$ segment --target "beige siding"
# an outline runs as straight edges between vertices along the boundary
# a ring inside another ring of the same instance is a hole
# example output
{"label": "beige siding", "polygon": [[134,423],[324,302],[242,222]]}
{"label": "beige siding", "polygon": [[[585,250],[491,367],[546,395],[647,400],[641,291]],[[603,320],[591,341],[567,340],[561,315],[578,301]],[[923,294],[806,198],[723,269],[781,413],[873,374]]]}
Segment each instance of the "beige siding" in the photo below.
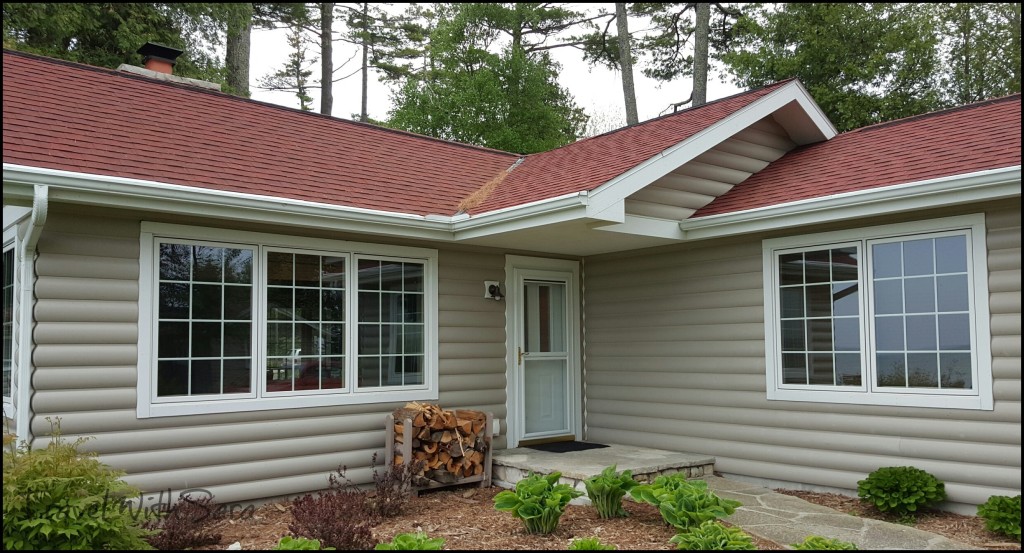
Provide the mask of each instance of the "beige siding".
{"label": "beige siding", "polygon": [[[585,340],[586,425],[587,439],[716,455],[718,471],[762,478],[852,489],[867,473],[882,466],[910,464],[929,471],[945,481],[952,501],[979,504],[995,493],[1017,495],[1021,480],[1020,371],[1021,213],[1017,202],[986,205],[995,409],[991,411],[910,408],[766,400],[761,238],[735,239],[589,258],[585,262],[586,335]],[[966,211],[947,210],[933,215],[949,215]]]}
{"label": "beige siding", "polygon": [[[142,419],[136,417],[139,268],[139,220],[117,212],[89,217],[53,210],[39,244],[34,363],[33,432],[37,437],[50,431],[45,417],[60,416],[63,433],[68,437],[91,436],[87,448],[99,452],[103,461],[128,472],[127,480],[147,491],[201,487],[211,489],[224,502],[305,492],[325,487],[327,474],[344,463],[355,481],[368,481],[371,454],[384,451],[384,415],[402,404],[392,403]],[[505,418],[505,365],[504,304],[482,299],[483,280],[503,280],[505,256],[501,252],[443,249],[439,253],[440,403],[447,408],[470,408],[492,411],[497,419]],[[371,241],[364,237],[345,236],[337,238]],[[505,447],[504,436],[497,438],[496,447]]]}

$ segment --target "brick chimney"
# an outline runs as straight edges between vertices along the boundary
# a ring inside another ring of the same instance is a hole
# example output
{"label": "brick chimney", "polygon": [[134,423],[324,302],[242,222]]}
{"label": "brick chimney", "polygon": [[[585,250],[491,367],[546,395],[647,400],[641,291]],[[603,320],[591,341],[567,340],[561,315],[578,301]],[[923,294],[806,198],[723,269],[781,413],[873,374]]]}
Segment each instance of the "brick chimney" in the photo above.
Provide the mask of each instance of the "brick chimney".
{"label": "brick chimney", "polygon": [[176,63],[176,58],[182,54],[182,50],[177,49],[151,42],[148,42],[137,50],[138,53],[144,56],[143,63],[145,68],[157,72],[167,74],[173,74],[173,68]]}

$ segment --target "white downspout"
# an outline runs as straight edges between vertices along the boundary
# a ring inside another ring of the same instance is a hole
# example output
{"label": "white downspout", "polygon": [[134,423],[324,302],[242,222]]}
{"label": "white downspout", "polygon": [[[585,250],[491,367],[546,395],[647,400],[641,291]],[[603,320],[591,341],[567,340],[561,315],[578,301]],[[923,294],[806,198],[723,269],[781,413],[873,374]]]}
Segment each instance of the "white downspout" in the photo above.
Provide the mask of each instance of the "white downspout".
{"label": "white downspout", "polygon": [[36,247],[48,215],[48,185],[35,185],[31,217],[19,253],[19,261],[21,270],[19,311],[20,311],[18,380],[16,389],[17,399],[15,404],[16,434],[19,442],[32,443],[30,422],[32,417],[31,401],[32,391],[31,380],[33,371],[32,366],[34,315],[34,264],[37,256]]}

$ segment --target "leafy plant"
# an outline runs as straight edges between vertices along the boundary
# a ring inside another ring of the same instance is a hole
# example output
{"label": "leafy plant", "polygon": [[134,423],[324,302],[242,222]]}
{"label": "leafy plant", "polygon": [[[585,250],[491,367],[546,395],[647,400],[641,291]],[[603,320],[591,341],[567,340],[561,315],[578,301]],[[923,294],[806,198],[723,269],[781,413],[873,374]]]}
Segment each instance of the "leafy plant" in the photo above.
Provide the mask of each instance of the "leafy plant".
{"label": "leafy plant", "polygon": [[63,439],[60,430],[60,419],[47,419],[51,425],[51,441],[45,448],[31,449],[26,443],[16,447],[13,442],[8,443],[3,452],[3,545],[6,550],[29,549],[151,549],[144,539],[149,533],[141,525],[155,516],[150,510],[126,503],[126,498],[137,497],[141,492],[120,479],[123,473],[112,469],[97,460],[94,453],[81,452],[79,448],[88,440],[82,437],[70,443]]}
{"label": "leafy plant", "polygon": [[678,534],[671,539],[670,543],[676,544],[677,549],[686,550],[755,550],[756,548],[751,537],[738,528],[728,527],[716,521],[706,521],[699,526]]}
{"label": "leafy plant", "polygon": [[321,547],[320,540],[313,540],[302,537],[283,536],[273,550],[333,550],[336,548],[330,547]]}
{"label": "leafy plant", "polygon": [[792,548],[796,550],[858,550],[855,544],[836,539],[823,537],[821,536],[813,535],[807,536],[803,542],[796,544],[792,544]]}
{"label": "leafy plant", "polygon": [[396,535],[390,543],[381,543],[376,545],[375,550],[442,550],[445,543],[444,538],[429,538],[424,532],[417,532],[415,533],[403,533]]}
{"label": "leafy plant", "polygon": [[494,497],[495,509],[512,512],[513,516],[522,520],[529,534],[550,534],[557,528],[558,522],[566,507],[571,500],[584,494],[565,484],[556,484],[562,473],[556,471],[546,476],[530,473],[527,477],[516,484],[515,491],[506,490],[499,493]]}
{"label": "leafy plant", "polygon": [[218,508],[209,495],[194,500],[190,495],[185,495],[160,519],[149,521],[143,525],[146,529],[158,532],[145,540],[152,546],[160,550],[182,550],[207,545],[218,544],[222,535],[209,532],[209,524],[214,521]]}
{"label": "leafy plant", "polygon": [[375,452],[371,461],[371,469],[375,486],[375,492],[367,498],[369,509],[382,519],[396,516],[402,512],[413,495],[414,478],[422,469],[424,462],[418,461],[386,467],[378,471],[376,467],[377,455]]}
{"label": "leafy plant", "polygon": [[992,495],[984,504],[978,506],[977,514],[985,520],[986,528],[991,531],[1001,533],[1021,541],[1021,495],[1014,497]]}
{"label": "leafy plant", "polygon": [[606,468],[598,475],[584,481],[587,495],[597,510],[600,517],[604,519],[627,516],[628,514],[622,506],[622,499],[628,491],[639,484],[631,477],[631,471],[627,470],[620,473],[616,473],[616,464]]}
{"label": "leafy plant", "polygon": [[903,518],[908,518],[920,509],[929,505],[940,502],[946,498],[944,484],[926,471],[908,466],[902,467],[883,467],[869,474],[867,478],[858,482],[858,496],[876,506],[880,511],[894,513]]}
{"label": "leafy plant", "polygon": [[667,524],[682,530],[700,526],[705,522],[712,521],[731,515],[742,504],[737,501],[721,498],[707,489],[707,483],[701,480],[687,481],[683,478],[674,475],[659,483],[660,478],[650,485],[639,485],[630,492],[634,497],[656,506]]}
{"label": "leafy plant", "polygon": [[308,494],[294,500],[292,504],[293,523],[289,525],[289,531],[298,536],[307,536],[311,539],[318,540],[326,546],[341,550],[370,549],[377,545],[370,528],[380,520],[368,507],[366,492],[356,489],[345,476],[346,467],[342,466],[329,476],[329,488],[314,495]]}
{"label": "leafy plant", "polygon": [[572,540],[567,550],[616,550],[617,546],[602,543],[598,537],[589,537],[587,538],[579,538]]}

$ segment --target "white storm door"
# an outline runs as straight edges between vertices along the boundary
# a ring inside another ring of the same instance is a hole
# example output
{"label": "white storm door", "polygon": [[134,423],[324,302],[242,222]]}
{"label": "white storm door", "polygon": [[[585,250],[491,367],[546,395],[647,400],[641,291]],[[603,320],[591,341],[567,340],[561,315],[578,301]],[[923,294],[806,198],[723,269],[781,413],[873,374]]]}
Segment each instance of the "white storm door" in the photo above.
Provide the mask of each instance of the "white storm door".
{"label": "white storm door", "polygon": [[519,355],[523,382],[523,439],[572,435],[572,415],[570,411],[570,387],[571,383],[570,364],[570,331],[568,313],[568,282],[564,280],[553,281],[547,280],[523,279],[520,290],[521,318]]}

